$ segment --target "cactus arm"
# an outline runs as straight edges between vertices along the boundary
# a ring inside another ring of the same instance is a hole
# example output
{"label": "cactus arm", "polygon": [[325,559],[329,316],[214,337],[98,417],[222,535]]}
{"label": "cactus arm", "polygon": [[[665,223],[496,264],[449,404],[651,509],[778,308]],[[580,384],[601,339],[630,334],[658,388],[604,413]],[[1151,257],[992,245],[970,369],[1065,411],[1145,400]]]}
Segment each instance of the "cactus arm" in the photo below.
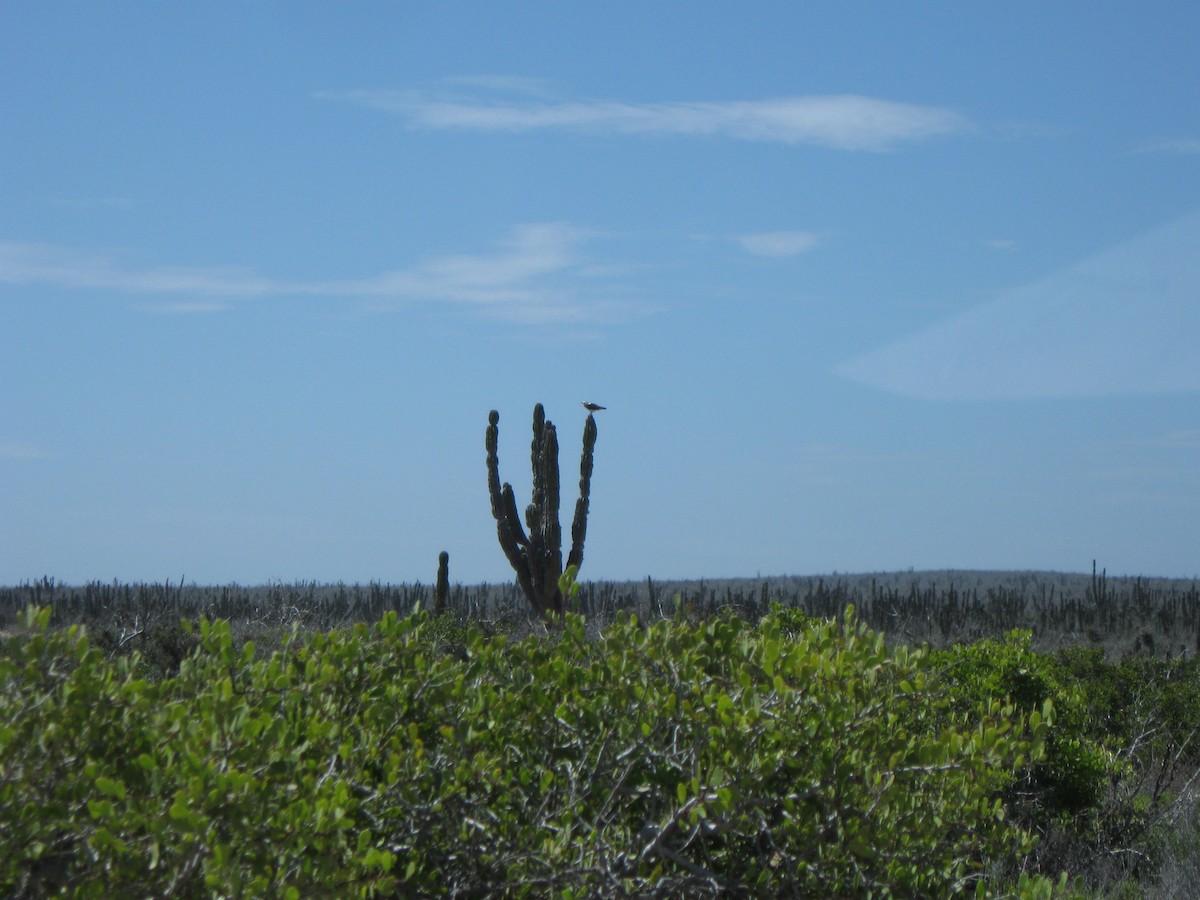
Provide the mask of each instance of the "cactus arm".
{"label": "cactus arm", "polygon": [[[528,543],[517,539],[517,533],[524,537],[520,531],[519,522],[510,512],[515,503],[513,499],[511,486],[506,484],[501,488],[499,473],[498,448],[498,426],[499,414],[495,409],[489,413],[489,425],[485,435],[486,460],[488,479],[488,487],[492,513],[497,525],[498,538],[503,551],[515,568],[519,568],[517,561],[521,555],[517,543]],[[514,519],[516,523],[515,534],[513,527]]]}
{"label": "cactus arm", "polygon": [[520,520],[516,512],[515,498],[511,485],[507,483],[501,488],[499,479],[498,446],[498,426],[499,414],[495,409],[489,413],[489,424],[485,439],[487,454],[488,485],[493,515],[497,524],[497,536],[503,552],[516,573],[523,592],[532,604],[537,605],[530,564],[527,547],[529,542],[521,528]]}
{"label": "cactus arm", "polygon": [[561,530],[559,518],[560,494],[558,459],[559,455],[556,431],[551,423],[547,423],[544,436],[540,469],[541,475],[540,521],[542,531],[543,545],[550,557],[558,557],[551,562],[557,569],[553,576],[557,590],[557,580],[561,572]]}
{"label": "cactus arm", "polygon": [[545,414],[542,403],[537,403],[534,408],[533,415],[533,437],[531,445],[531,461],[532,475],[536,486],[539,470],[539,463],[545,430]]}
{"label": "cactus arm", "polygon": [[[520,521],[516,511],[515,497],[510,484],[506,483],[501,487],[499,476],[498,447],[498,411],[492,410],[489,416],[489,426],[486,433],[485,444],[487,455],[488,488],[493,516],[498,524],[504,524],[514,543],[524,545],[529,543],[520,525]],[[505,544],[503,535],[500,543]]]}
{"label": "cactus arm", "polygon": [[530,506],[526,510],[526,523],[529,528],[531,537],[535,539],[540,530],[538,523],[538,515],[541,508],[542,480],[541,475],[542,459],[546,428],[545,415],[543,405],[539,403],[534,406],[532,432],[531,453],[532,493]]}
{"label": "cactus arm", "polygon": [[517,512],[514,492],[510,484],[504,483],[502,500],[505,513],[503,523],[498,522],[498,536],[502,547],[511,565],[516,573],[523,592],[533,605],[537,606],[536,600],[537,594],[534,585],[530,542],[523,532]]}
{"label": "cactus arm", "polygon": [[533,417],[533,435],[531,447],[532,493],[530,505],[526,508],[526,521],[531,539],[537,544],[542,535],[542,515],[545,495],[544,462],[545,450],[548,433],[552,435],[554,431],[553,424],[546,421],[543,405],[539,403],[535,405]]}
{"label": "cactus arm", "polygon": [[590,485],[597,432],[594,416],[589,414],[586,420],[583,437],[583,449],[581,458],[579,487],[580,494],[577,500],[571,531],[572,537],[572,545],[567,562],[568,567],[574,565],[578,569],[582,564],[589,506]]}
{"label": "cactus arm", "polygon": [[521,526],[516,504],[515,495],[510,484],[505,483],[502,495],[503,507],[505,519],[515,543],[527,547],[530,542]]}
{"label": "cactus arm", "polygon": [[498,424],[499,416],[498,411],[492,410],[489,414],[489,425],[486,431],[485,440],[485,447],[487,451],[487,457],[486,461],[488,478],[488,487],[493,517],[498,521],[503,516],[503,508],[501,500],[501,491],[498,464]]}

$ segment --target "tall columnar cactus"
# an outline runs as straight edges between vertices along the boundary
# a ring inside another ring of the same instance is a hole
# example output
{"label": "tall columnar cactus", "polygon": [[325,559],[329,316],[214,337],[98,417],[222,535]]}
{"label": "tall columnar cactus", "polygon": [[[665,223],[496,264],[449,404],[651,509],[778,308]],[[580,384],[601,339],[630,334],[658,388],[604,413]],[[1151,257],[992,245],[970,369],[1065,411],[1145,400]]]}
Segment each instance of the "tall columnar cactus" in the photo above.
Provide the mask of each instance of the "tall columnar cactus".
{"label": "tall columnar cactus", "polygon": [[[559,582],[564,570],[559,519],[560,494],[559,487],[558,445],[555,427],[546,417],[541,403],[534,407],[531,458],[534,494],[524,516],[528,534],[522,526],[511,484],[500,482],[498,452],[498,411],[491,410],[486,436],[488,487],[500,545],[516,573],[523,592],[535,610],[545,616],[563,614],[565,606]],[[597,434],[594,416],[589,414],[584,427],[579,489],[571,531],[572,542],[566,565],[581,567],[586,531],[594,448]]]}
{"label": "tall columnar cactus", "polygon": [[439,566],[436,580],[434,614],[440,615],[446,612],[449,599],[449,574],[448,570],[449,556],[448,551],[442,551],[439,555]]}

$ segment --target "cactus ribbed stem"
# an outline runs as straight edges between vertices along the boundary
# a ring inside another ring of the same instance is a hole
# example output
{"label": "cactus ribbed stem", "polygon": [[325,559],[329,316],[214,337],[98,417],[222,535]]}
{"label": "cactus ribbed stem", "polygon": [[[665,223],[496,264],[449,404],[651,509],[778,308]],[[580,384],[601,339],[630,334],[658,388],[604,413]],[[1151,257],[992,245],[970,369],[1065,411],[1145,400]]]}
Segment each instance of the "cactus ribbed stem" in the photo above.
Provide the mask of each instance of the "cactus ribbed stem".
{"label": "cactus ribbed stem", "polygon": [[[545,616],[563,614],[565,605],[558,582],[563,572],[562,532],[559,519],[560,493],[557,434],[553,423],[546,419],[543,405],[537,404],[534,409],[531,454],[533,493],[525,512],[528,537],[521,527],[514,493],[510,484],[500,482],[498,454],[498,411],[491,410],[485,440],[487,452],[488,488],[500,546],[516,573],[523,592],[535,610]],[[597,433],[594,417],[589,415],[585,425],[581,463],[580,491],[571,528],[572,542],[568,564],[578,566],[582,563],[594,452]]]}
{"label": "cactus ribbed stem", "polygon": [[449,574],[448,570],[449,554],[446,550],[439,553],[439,564],[436,582],[434,612],[436,616],[446,612],[449,598]]}
{"label": "cactus ribbed stem", "polygon": [[499,477],[498,446],[498,411],[492,410],[489,416],[489,426],[486,433],[488,484],[493,516],[497,523],[498,540],[510,564],[516,572],[523,591],[528,598],[535,595],[524,547],[528,547],[529,541],[524,535],[516,509],[515,496],[510,484],[501,485]]}
{"label": "cactus ribbed stem", "polygon": [[589,508],[590,484],[593,466],[593,456],[597,433],[594,416],[589,414],[586,420],[583,437],[583,451],[581,459],[579,488],[581,493],[577,501],[571,529],[572,545],[567,562],[567,566],[582,567],[584,544],[586,536],[587,518]]}

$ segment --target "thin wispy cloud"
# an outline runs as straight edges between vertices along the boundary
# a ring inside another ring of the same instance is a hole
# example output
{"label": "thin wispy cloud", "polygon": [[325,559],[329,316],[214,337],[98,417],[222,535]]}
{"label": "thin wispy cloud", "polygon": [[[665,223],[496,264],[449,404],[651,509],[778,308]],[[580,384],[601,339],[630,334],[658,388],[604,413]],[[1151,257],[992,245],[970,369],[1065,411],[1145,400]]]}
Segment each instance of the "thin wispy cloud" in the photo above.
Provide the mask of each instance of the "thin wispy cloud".
{"label": "thin wispy cloud", "polygon": [[454,79],[456,86],[481,88],[475,92],[444,93],[409,90],[360,90],[318,93],[317,98],[352,102],[397,115],[416,129],[503,132],[554,131],[579,131],[599,134],[709,136],[755,141],[816,145],[846,150],[885,151],[903,143],[960,133],[971,126],[963,116],[946,108],[892,101],[858,95],[805,95],[741,101],[630,102],[614,100],[557,100],[525,90],[508,91],[509,97],[485,89],[505,86],[497,75],[465,84],[462,78]]}
{"label": "thin wispy cloud", "polygon": [[1200,428],[1191,428],[1173,432],[1162,436],[1158,442],[1158,446],[1180,449],[1200,450]]}
{"label": "thin wispy cloud", "polygon": [[52,205],[72,209],[81,210],[95,208],[128,209],[136,206],[138,201],[125,197],[82,197],[72,198],[60,197],[52,200]]}
{"label": "thin wispy cloud", "polygon": [[520,226],[493,253],[477,255],[456,255],[437,258],[412,268],[401,269],[365,279],[331,283],[314,286],[315,292],[357,295],[412,297],[421,296],[435,299],[490,304],[535,302],[543,296],[538,280],[571,269],[580,261],[578,247],[585,233],[563,222]]}
{"label": "thin wispy cloud", "polygon": [[1158,153],[1176,155],[1185,155],[1200,154],[1200,138],[1192,137],[1182,137],[1148,142],[1138,147],[1134,152],[1143,154]]}
{"label": "thin wispy cloud", "polygon": [[1165,449],[1200,450],[1200,427],[1181,429],[1144,439],[1124,441],[1122,443],[1128,445]]}
{"label": "thin wispy cloud", "polygon": [[93,251],[48,244],[0,240],[0,283],[19,284],[45,284],[75,289],[114,290],[131,293],[186,294],[231,297],[252,297],[285,292],[290,287],[284,283],[257,276],[248,270],[237,268],[204,268],[158,267],[142,270],[122,269],[107,255]]}
{"label": "thin wispy cloud", "polygon": [[896,342],[839,366],[836,371],[847,378],[903,395],[926,399],[999,399],[1097,397],[1200,391],[1200,370],[1195,351],[1200,342],[1200,215],[1199,211],[1152,230],[1124,244]]}
{"label": "thin wispy cloud", "polygon": [[800,255],[808,252],[817,246],[820,238],[815,233],[808,231],[771,231],[739,235],[734,239],[748,253],[759,256],[779,258]]}
{"label": "thin wispy cloud", "polygon": [[605,289],[618,290],[595,274],[600,271],[581,251],[589,233],[565,223],[541,223],[518,226],[490,252],[437,256],[411,266],[357,279],[325,281],[293,281],[262,276],[248,269],[159,267],[147,269],[124,268],[106,254],[48,244],[0,241],[0,283],[53,286],[62,288],[187,298],[158,300],[150,307],[159,313],[216,313],[236,302],[255,298],[300,296],[369,301],[376,311],[419,300],[470,305],[498,317],[526,323],[611,320],[624,305],[604,296]]}
{"label": "thin wispy cloud", "polygon": [[904,459],[903,455],[891,452],[881,452],[877,449],[868,450],[837,444],[818,442],[806,442],[795,447],[789,452],[787,465],[796,481],[814,485],[839,485],[852,481],[865,470]]}
{"label": "thin wispy cloud", "polygon": [[50,457],[50,453],[38,445],[25,441],[0,441],[0,459],[17,460],[45,459]]}
{"label": "thin wispy cloud", "polygon": [[192,314],[210,314],[223,312],[231,308],[232,304],[229,302],[217,300],[209,301],[193,301],[159,302],[144,304],[141,308],[147,312],[157,314],[183,315]]}
{"label": "thin wispy cloud", "polygon": [[549,99],[555,97],[552,83],[547,79],[525,76],[503,75],[459,75],[442,79],[445,84],[500,93],[516,94]]}

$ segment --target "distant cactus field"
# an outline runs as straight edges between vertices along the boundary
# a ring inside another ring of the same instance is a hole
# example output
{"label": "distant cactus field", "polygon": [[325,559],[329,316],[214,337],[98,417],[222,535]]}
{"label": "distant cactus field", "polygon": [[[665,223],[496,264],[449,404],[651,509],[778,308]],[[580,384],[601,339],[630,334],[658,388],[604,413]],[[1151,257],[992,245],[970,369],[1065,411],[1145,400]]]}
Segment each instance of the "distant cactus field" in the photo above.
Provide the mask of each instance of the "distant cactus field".
{"label": "distant cactus field", "polygon": [[566,610],[548,618],[519,585],[450,585],[444,552],[432,584],[278,584],[249,587],[170,583],[62,585],[48,578],[0,589],[0,759],[15,777],[0,785],[0,818],[24,829],[0,857],[0,894],[41,897],[70,886],[76,896],[161,895],[177,883],[224,885],[230,895],[418,896],[437,887],[457,896],[543,895],[550,878],[564,896],[858,896],[873,883],[881,896],[1144,897],[1197,896],[1200,865],[1200,582],[1055,573],[951,571],[694,581],[583,582],[578,591],[559,588]]}
{"label": "distant cactus field", "polygon": [[[646,579],[640,582],[583,582],[572,606],[601,625],[623,611],[634,611],[644,621],[681,614],[694,620],[725,613],[756,621],[775,603],[821,618],[837,617],[852,604],[859,619],[897,643],[928,643],[938,646],[1003,634],[1016,627],[1032,631],[1034,646],[1041,650],[1080,645],[1103,649],[1111,658],[1138,655],[1190,656],[1200,651],[1200,580],[1112,577],[1099,573],[948,571],[772,577],[694,581]],[[179,583],[92,583],[74,587],[46,579],[0,588],[0,630],[12,627],[29,604],[52,606],[54,625],[81,623],[127,636],[150,623],[164,624],[202,615],[228,619],[247,637],[284,626],[322,629],[378,620],[385,612],[407,613],[418,607],[433,611],[438,604],[435,584],[322,584],[311,582],[213,586]],[[530,605],[518,584],[450,585],[443,610],[503,631],[533,627]]]}

